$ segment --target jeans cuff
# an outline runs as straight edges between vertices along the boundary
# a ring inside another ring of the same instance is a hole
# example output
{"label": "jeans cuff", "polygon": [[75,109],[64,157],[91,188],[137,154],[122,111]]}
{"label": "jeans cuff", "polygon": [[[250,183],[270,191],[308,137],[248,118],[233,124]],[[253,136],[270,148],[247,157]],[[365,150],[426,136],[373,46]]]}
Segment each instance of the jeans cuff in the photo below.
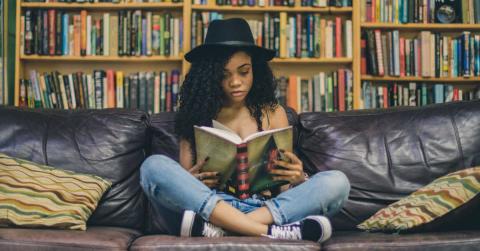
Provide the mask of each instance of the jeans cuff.
{"label": "jeans cuff", "polygon": [[201,216],[204,220],[209,221],[210,216],[216,206],[216,205],[221,199],[213,190],[210,194],[202,204],[202,205],[198,211],[197,213]]}
{"label": "jeans cuff", "polygon": [[287,224],[287,219],[281,209],[277,202],[276,203],[275,199],[270,199],[272,200],[265,201],[265,204],[269,210],[272,215],[273,220],[276,225],[282,225]]}

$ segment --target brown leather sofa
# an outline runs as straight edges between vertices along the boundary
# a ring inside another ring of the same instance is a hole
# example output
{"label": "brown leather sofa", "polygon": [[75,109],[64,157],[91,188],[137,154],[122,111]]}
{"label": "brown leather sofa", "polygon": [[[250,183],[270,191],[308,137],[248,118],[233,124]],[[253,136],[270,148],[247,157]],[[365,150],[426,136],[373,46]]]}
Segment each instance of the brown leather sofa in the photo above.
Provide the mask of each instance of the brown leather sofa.
{"label": "brown leather sofa", "polygon": [[174,113],[157,114],[150,117],[139,111],[112,110],[64,111],[41,110],[25,110],[17,108],[0,107],[0,152],[10,155],[69,170],[99,175],[113,181],[113,186],[103,197],[97,209],[89,220],[87,231],[78,231],[35,229],[0,228],[0,250],[244,250],[475,250],[480,250],[480,207],[439,227],[431,232],[407,234],[390,234],[358,232],[355,226],[381,208],[405,196],[446,173],[480,164],[480,100],[430,106],[422,108],[400,108],[385,110],[348,112],[344,113],[306,113],[299,116],[289,110],[289,122],[295,126],[295,144],[298,155],[303,159],[306,170],[311,174],[319,171],[335,169],[343,171],[348,177],[352,186],[350,197],[341,212],[332,219],[335,231],[332,239],[321,245],[306,241],[283,241],[264,238],[239,237],[211,238],[181,238],[177,236],[180,215],[156,215],[142,192],[139,182],[139,168],[143,160],[150,154],[165,154],[177,159],[178,145],[173,133]]}

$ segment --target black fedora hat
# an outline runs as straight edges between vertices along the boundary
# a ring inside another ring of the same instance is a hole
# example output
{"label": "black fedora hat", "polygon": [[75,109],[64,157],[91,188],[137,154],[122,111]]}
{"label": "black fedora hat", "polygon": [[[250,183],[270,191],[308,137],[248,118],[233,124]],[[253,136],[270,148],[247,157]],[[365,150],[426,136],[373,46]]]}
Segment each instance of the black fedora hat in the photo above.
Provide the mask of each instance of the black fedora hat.
{"label": "black fedora hat", "polygon": [[215,20],[210,23],[207,32],[204,43],[196,47],[186,54],[185,55],[185,59],[189,62],[193,62],[212,53],[217,49],[224,47],[231,48],[244,48],[250,50],[257,57],[261,57],[268,61],[272,59],[275,55],[276,51],[257,46],[254,41],[249,25],[243,18],[232,18],[231,19],[219,20]]}

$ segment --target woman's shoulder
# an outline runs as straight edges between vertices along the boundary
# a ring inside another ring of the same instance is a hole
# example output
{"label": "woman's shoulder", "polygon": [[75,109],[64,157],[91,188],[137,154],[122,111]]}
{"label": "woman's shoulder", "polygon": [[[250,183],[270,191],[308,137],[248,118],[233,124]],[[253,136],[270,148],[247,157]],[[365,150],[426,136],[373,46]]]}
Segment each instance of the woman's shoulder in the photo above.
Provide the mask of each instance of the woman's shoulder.
{"label": "woman's shoulder", "polygon": [[287,115],[285,110],[281,105],[277,105],[274,109],[270,110],[270,109],[264,111],[268,120],[269,120],[269,129],[274,129],[286,127],[289,125]]}

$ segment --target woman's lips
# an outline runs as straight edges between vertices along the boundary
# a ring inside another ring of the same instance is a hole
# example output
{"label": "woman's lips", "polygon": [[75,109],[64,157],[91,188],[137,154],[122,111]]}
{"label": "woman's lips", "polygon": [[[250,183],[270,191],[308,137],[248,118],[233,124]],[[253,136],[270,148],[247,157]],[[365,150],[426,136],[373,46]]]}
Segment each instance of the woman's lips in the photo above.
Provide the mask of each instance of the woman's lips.
{"label": "woman's lips", "polygon": [[241,96],[244,95],[244,91],[233,91],[235,92],[231,92],[231,95],[235,97]]}

